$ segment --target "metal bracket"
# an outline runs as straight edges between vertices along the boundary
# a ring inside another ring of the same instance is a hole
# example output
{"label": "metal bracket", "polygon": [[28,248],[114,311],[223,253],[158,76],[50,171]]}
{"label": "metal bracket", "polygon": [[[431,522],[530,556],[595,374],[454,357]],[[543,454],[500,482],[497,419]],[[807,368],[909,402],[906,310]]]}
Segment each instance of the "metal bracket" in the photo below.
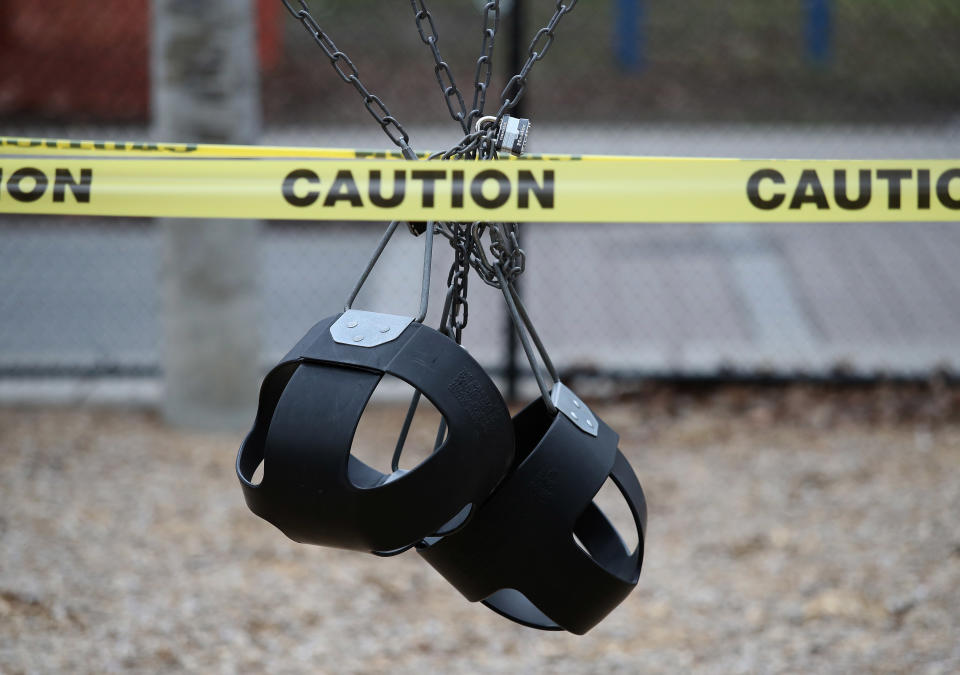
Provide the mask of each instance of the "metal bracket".
{"label": "metal bracket", "polygon": [[412,321],[412,317],[393,315],[352,309],[348,309],[330,326],[330,333],[334,341],[340,344],[371,348],[388,343],[398,338]]}
{"label": "metal bracket", "polygon": [[567,387],[558,381],[551,390],[551,399],[558,411],[562,413],[584,432],[594,437],[598,436],[598,422],[596,417],[584,403]]}

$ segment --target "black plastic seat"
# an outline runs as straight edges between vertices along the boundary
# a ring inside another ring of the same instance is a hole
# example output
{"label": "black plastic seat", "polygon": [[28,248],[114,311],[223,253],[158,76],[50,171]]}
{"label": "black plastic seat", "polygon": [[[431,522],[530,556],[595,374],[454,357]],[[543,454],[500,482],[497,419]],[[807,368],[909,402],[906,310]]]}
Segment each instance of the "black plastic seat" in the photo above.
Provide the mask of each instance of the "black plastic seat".
{"label": "black plastic seat", "polygon": [[[475,360],[453,340],[419,323],[410,323],[395,340],[372,348],[336,343],[329,332],[339,314],[317,323],[267,376],[262,385],[256,422],[238,452],[237,471],[249,508],[298,542],[382,553],[399,551],[444,528],[445,523],[465,521],[467,511],[487,498],[508,470],[514,454],[514,439],[508,411],[496,387]],[[409,472],[385,475],[350,455],[353,436],[369,398],[386,372],[403,380],[424,394],[444,417],[448,435],[435,453]],[[251,479],[263,460],[263,481],[255,485]]]}
{"label": "black plastic seat", "polygon": [[[643,491],[629,463],[618,449],[618,435],[598,418],[597,437],[584,432],[562,413],[550,414],[541,398],[520,412],[513,420],[517,449],[516,466],[464,529],[448,536],[426,540],[418,552],[470,601],[481,601],[495,611],[522,624],[543,629],[586,633],[616,607],[637,584],[642,564],[646,519],[646,504]],[[592,500],[609,476],[616,483],[630,508],[640,539],[635,551],[628,551],[616,530]],[[574,533],[583,545],[576,544]]]}

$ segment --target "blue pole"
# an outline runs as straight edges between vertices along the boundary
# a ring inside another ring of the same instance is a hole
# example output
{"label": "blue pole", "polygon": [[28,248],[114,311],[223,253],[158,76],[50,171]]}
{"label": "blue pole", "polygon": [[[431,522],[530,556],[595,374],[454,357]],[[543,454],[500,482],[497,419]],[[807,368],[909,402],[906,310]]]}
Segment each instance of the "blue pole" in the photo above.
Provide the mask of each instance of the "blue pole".
{"label": "blue pole", "polygon": [[641,71],[645,66],[646,28],[646,0],[614,0],[615,6],[614,17],[615,51],[618,64],[624,70],[634,72]]}
{"label": "blue pole", "polygon": [[831,22],[831,0],[805,0],[806,16],[806,45],[808,58],[815,63],[825,63],[830,59],[832,26]]}

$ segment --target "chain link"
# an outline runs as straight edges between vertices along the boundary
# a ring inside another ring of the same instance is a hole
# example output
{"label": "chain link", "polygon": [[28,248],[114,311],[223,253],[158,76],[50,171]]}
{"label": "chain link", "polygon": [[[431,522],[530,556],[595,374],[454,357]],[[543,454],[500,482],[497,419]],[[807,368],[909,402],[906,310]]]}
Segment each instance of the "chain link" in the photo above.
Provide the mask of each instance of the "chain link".
{"label": "chain link", "polygon": [[411,6],[414,12],[417,29],[422,42],[430,48],[434,61],[434,71],[446,105],[452,118],[460,124],[464,133],[468,135],[475,120],[482,116],[485,105],[486,95],[493,72],[493,51],[500,18],[500,0],[491,0],[484,5],[480,55],[476,61],[474,77],[474,93],[471,111],[467,112],[463,96],[456,84],[451,70],[439,51],[439,35],[432,15],[426,4],[426,0],[411,0]]}
{"label": "chain link", "polygon": [[[497,159],[496,137],[502,118],[515,108],[526,91],[527,79],[535,64],[543,58],[553,44],[556,29],[563,17],[573,9],[578,0],[557,0],[551,20],[536,32],[527,49],[527,57],[519,72],[509,79],[501,92],[499,110],[486,125],[477,123],[483,116],[488,88],[492,77],[494,45],[500,21],[500,0],[490,0],[483,6],[483,26],[480,53],[475,66],[473,100],[469,112],[451,70],[439,51],[439,36],[433,17],[424,0],[410,0],[420,40],[429,47],[434,60],[434,72],[450,115],[460,125],[464,135],[459,142],[447,150],[434,153],[428,159]],[[454,251],[454,259],[447,277],[448,291],[443,313],[441,330],[460,343],[469,318],[468,288],[469,272],[471,266],[486,284],[502,289],[502,283],[512,285],[525,269],[526,256],[518,241],[518,223],[435,223],[436,232],[448,239]],[[366,109],[407,159],[417,159],[410,146],[407,132],[379,97],[369,92],[360,79],[357,67],[345,53],[339,50],[313,17],[305,0],[295,0],[301,8],[295,9],[289,0],[282,0],[289,13],[299,21],[323,50],[340,79],[353,86],[362,98]],[[482,243],[484,234],[489,238],[489,244]]]}
{"label": "chain link", "polygon": [[298,10],[291,4],[292,0],[281,0],[289,13],[300,22],[324,52],[340,79],[353,86],[363,99],[364,106],[394,144],[398,146],[407,159],[416,159],[416,155],[409,144],[409,135],[398,120],[390,114],[389,110],[379,97],[370,93],[360,79],[358,69],[352,61],[344,52],[340,51],[332,40],[322,29],[311,13],[305,0],[296,0],[300,6]]}
{"label": "chain link", "polygon": [[[495,137],[502,118],[516,107],[526,90],[527,78],[536,63],[542,59],[553,44],[556,29],[563,17],[573,9],[578,0],[571,0],[565,3],[560,0],[555,3],[555,11],[549,22],[537,31],[527,48],[527,58],[520,71],[509,80],[501,93],[500,106],[494,121],[485,127],[471,130],[472,124],[483,115],[486,94],[492,72],[492,57],[493,45],[499,23],[499,0],[487,2],[484,8],[484,27],[480,58],[477,62],[473,108],[467,117],[465,135],[456,145],[444,152],[431,154],[431,159],[496,159],[497,155]],[[525,269],[526,256],[518,241],[519,224],[515,223],[478,223],[472,223],[468,256],[470,264],[485,283],[496,288],[501,288],[501,278],[512,285]],[[462,245],[463,237],[449,231],[444,233],[458,252]],[[486,232],[491,240],[488,247],[483,246],[482,237]],[[410,0],[419,3],[423,8],[423,0]],[[492,259],[486,255],[486,249],[490,252]],[[497,273],[498,267],[503,276]]]}
{"label": "chain link", "polygon": [[553,43],[555,30],[564,16],[572,10],[579,0],[570,0],[566,3],[558,0],[555,6],[555,12],[547,25],[542,28],[536,33],[527,50],[527,59],[519,72],[508,81],[501,93],[501,105],[495,116],[498,123],[509,112],[516,107],[526,90],[526,80],[535,63],[542,59]]}
{"label": "chain link", "polygon": [[[525,270],[525,253],[518,242],[519,225],[515,223],[485,223],[475,222],[471,228],[473,243],[470,260],[479,277],[487,284],[499,289],[500,283],[496,268],[502,270],[505,279],[512,284]],[[485,248],[481,239],[485,232],[489,234],[490,244]],[[487,247],[495,260],[492,264],[486,254]]]}
{"label": "chain link", "polygon": [[[555,31],[563,17],[574,8],[578,0],[569,0],[565,3],[560,0],[555,3],[555,12],[548,23],[537,31],[527,49],[527,58],[519,72],[509,79],[500,94],[500,106],[494,116],[494,122],[489,126],[487,131],[467,129],[463,138],[445,152],[432,154],[430,159],[475,158],[478,150],[484,143],[488,145],[503,117],[515,108],[526,91],[527,78],[536,63],[542,59],[552,45],[555,38]],[[496,23],[499,19],[499,0],[495,2],[488,2],[485,8],[484,39],[482,47],[483,53],[477,63],[477,77],[475,81],[475,101],[474,108],[467,117],[471,125],[482,115],[487,87],[488,87],[490,70],[481,71],[481,67],[487,68],[489,61],[487,49],[487,38],[489,26],[488,8],[492,5],[496,4]],[[490,35],[489,54],[492,54],[493,39],[496,34],[496,26]],[[493,153],[479,158],[495,158],[497,153]]]}
{"label": "chain link", "polygon": [[454,252],[454,259],[448,274],[447,282],[448,292],[445,304],[441,331],[449,335],[457,344],[461,344],[463,330],[467,325],[469,318],[468,288],[471,253],[474,245],[471,227],[461,223],[445,223],[444,226]]}
{"label": "chain link", "polygon": [[500,0],[492,0],[483,7],[484,14],[483,27],[480,55],[476,63],[474,81],[474,94],[472,108],[467,118],[467,133],[478,118],[482,116],[485,105],[486,95],[493,72],[493,54],[495,39],[499,27],[500,11]]}
{"label": "chain link", "polygon": [[464,99],[456,84],[451,70],[439,51],[439,36],[432,15],[426,5],[425,0],[411,0],[411,6],[414,12],[417,29],[422,42],[430,48],[435,64],[434,70],[436,78],[443,94],[444,101],[452,118],[461,125],[465,134],[469,131],[469,124]]}

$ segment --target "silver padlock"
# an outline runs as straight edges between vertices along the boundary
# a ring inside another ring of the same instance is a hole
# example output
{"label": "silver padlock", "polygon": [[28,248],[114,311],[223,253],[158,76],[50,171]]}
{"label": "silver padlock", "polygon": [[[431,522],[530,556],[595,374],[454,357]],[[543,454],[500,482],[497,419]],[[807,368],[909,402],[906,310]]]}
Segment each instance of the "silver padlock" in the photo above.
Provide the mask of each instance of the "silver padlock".
{"label": "silver padlock", "polygon": [[523,118],[516,118],[506,115],[501,120],[499,127],[496,145],[497,150],[506,150],[512,154],[518,156],[524,153],[531,124],[529,119]]}

